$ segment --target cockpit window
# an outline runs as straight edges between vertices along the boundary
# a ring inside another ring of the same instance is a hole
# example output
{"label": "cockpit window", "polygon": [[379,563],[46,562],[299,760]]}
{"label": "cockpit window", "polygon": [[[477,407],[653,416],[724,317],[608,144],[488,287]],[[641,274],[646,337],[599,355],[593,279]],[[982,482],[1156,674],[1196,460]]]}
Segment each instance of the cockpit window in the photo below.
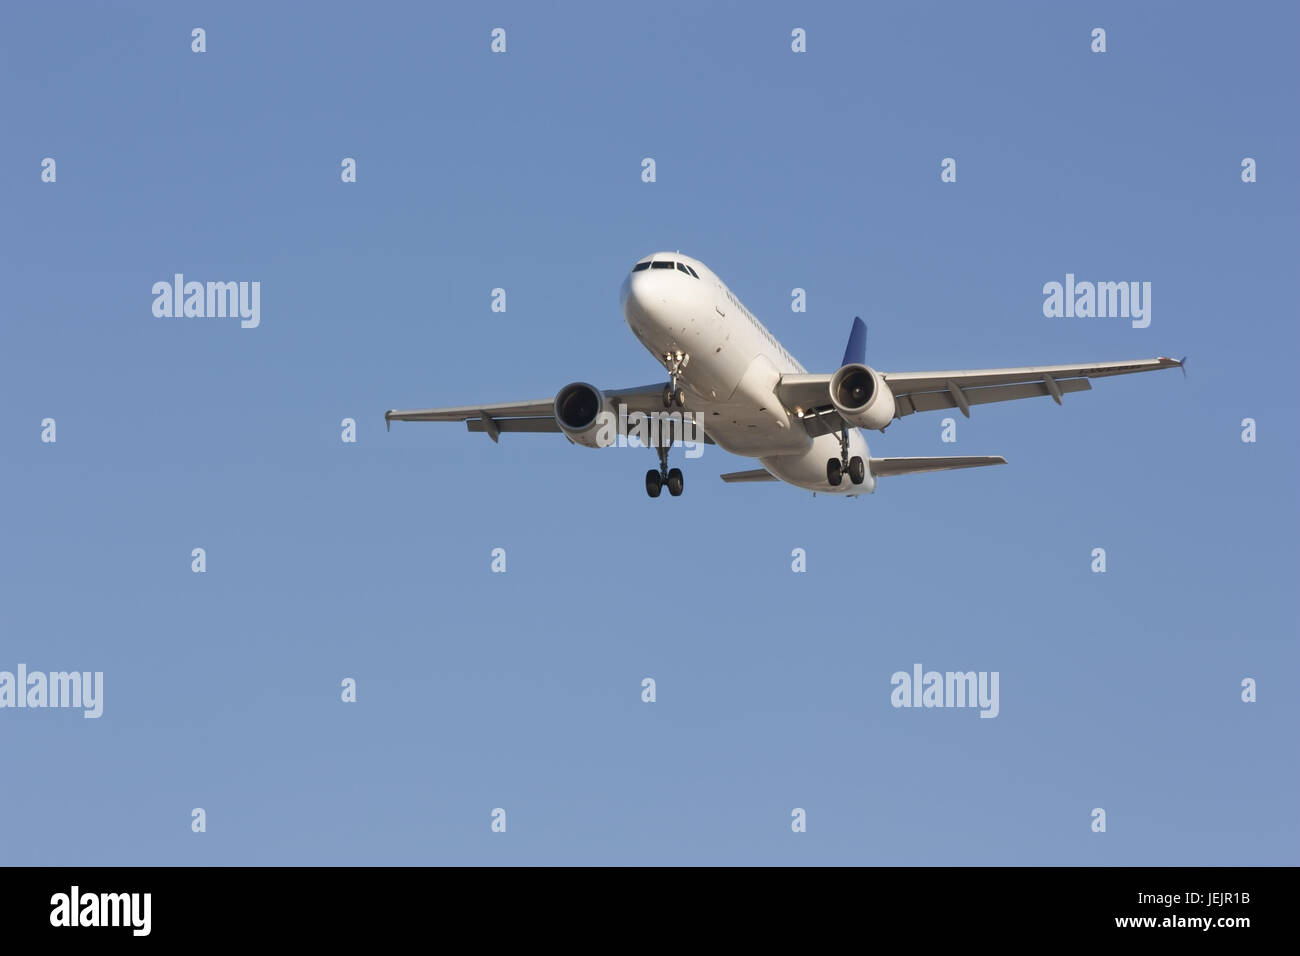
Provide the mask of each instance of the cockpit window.
{"label": "cockpit window", "polygon": [[697,272],[691,267],[682,262],[675,260],[668,259],[664,260],[648,261],[639,262],[633,266],[632,272],[637,272],[649,269],[675,269],[696,279],[700,278]]}

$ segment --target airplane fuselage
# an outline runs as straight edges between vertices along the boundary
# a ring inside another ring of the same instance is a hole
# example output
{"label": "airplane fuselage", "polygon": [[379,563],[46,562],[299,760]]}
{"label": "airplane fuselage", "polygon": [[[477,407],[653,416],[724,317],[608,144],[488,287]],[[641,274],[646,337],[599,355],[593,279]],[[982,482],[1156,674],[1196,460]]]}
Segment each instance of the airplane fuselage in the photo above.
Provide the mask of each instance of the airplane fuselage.
{"label": "airplane fuselage", "polygon": [[[727,452],[757,459],[774,477],[803,488],[827,494],[854,495],[874,492],[875,478],[869,474],[862,485],[828,483],[826,460],[841,457],[840,438],[835,433],[811,437],[794,409],[788,412],[774,392],[782,374],[803,374],[806,370],[757,319],[719,277],[698,260],[678,253],[662,252],[639,261],[624,282],[620,296],[626,322],[638,339],[659,362],[679,352],[690,357],[680,372],[679,383],[686,395],[686,410],[693,411],[709,437]],[[849,429],[849,456],[870,457],[866,440],[858,429]]]}

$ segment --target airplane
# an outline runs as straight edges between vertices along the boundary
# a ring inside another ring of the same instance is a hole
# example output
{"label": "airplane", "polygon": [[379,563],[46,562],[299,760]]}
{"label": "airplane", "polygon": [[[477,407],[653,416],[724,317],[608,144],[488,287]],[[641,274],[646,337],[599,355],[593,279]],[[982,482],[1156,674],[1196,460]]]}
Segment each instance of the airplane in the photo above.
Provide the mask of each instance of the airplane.
{"label": "airplane", "polygon": [[566,385],[553,396],[536,400],[386,412],[385,421],[465,422],[470,432],[485,433],[496,443],[503,432],[560,432],[575,444],[597,448],[610,444],[610,422],[639,414],[670,424],[655,442],[660,467],[645,472],[645,492],[655,499],[666,485],[671,497],[681,496],[685,482],[680,468],[668,468],[670,444],[693,420],[706,441],[739,456],[757,459],[762,468],[720,475],[726,483],[781,481],[815,493],[851,496],[873,493],[881,477],[1006,464],[1002,456],[872,458],[862,430],[884,431],[894,420],[919,412],[956,408],[969,419],[971,405],[1047,396],[1060,405],[1064,394],[1088,390],[1094,378],[1178,367],[1185,362],[1165,357],[1104,363],[945,371],[881,372],[866,364],[866,325],[855,317],[840,368],[831,372],[809,373],[716,275],[700,261],[677,252],[656,252],[637,261],[621,285],[620,300],[625,320],[640,343],[663,364],[670,380],[638,387],[602,390],[582,381]]}

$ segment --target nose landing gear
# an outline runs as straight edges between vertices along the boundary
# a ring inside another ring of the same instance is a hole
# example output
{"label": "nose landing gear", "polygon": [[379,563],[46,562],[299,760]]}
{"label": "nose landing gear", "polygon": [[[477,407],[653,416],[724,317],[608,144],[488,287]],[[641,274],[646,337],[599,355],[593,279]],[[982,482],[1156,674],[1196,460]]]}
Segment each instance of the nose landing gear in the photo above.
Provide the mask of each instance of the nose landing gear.
{"label": "nose landing gear", "polygon": [[662,360],[669,373],[671,381],[664,387],[663,400],[665,408],[671,408],[674,404],[679,408],[685,408],[685,395],[680,386],[679,381],[690,360],[690,354],[679,351],[663,353]]}
{"label": "nose landing gear", "polygon": [[849,443],[847,426],[842,426],[840,432],[841,457],[837,459],[833,458],[828,460],[826,470],[828,484],[834,487],[839,486],[842,482],[844,474],[847,473],[853,485],[861,485],[865,479],[866,470],[864,460],[859,456],[849,457]]}

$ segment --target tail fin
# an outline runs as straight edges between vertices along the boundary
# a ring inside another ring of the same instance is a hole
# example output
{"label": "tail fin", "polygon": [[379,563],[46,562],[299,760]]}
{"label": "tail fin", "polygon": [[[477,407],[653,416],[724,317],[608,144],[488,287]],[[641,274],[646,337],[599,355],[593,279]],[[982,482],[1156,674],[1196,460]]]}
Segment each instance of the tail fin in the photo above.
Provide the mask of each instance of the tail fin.
{"label": "tail fin", "polygon": [[860,317],[855,317],[841,366],[851,364],[865,364],[867,328]]}

